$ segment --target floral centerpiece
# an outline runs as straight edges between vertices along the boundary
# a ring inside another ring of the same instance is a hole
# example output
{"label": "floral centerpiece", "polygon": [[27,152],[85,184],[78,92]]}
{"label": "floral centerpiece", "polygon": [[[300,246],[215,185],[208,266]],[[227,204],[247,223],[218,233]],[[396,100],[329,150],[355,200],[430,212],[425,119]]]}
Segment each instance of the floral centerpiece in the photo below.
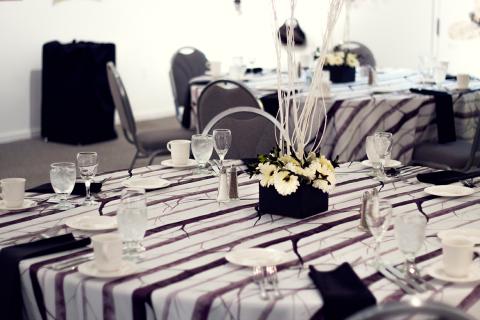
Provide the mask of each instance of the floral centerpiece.
{"label": "floral centerpiece", "polygon": [[330,72],[330,80],[334,83],[338,83],[351,82],[355,81],[355,69],[359,64],[359,62],[356,54],[351,52],[345,51],[335,51],[327,54],[325,60],[324,69],[329,70]]}

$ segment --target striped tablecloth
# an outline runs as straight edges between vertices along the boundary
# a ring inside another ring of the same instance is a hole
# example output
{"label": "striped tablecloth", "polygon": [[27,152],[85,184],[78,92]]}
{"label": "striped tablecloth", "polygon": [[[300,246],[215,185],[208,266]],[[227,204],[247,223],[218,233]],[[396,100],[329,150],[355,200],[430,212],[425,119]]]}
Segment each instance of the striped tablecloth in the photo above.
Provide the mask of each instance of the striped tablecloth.
{"label": "striped tablecloth", "polygon": [[[345,161],[361,160],[366,157],[364,145],[366,136],[370,135],[377,131],[388,131],[394,134],[394,147],[392,151],[392,157],[405,163],[411,162],[412,158],[414,147],[421,143],[429,141],[437,141],[437,129],[435,115],[435,102],[433,97],[410,93],[408,89],[421,87],[419,75],[411,70],[398,70],[392,69],[379,73],[377,85],[373,86],[368,85],[366,78],[358,77],[357,82],[345,84],[332,84],[332,96],[326,100],[327,106],[328,124],[322,146],[323,153],[332,158],[338,155],[340,160]],[[480,113],[480,81],[472,81],[470,86],[471,90],[461,91],[456,90],[456,81],[446,81],[443,88],[452,94],[457,139],[473,139]],[[276,84],[276,75],[266,75],[264,76],[251,76],[245,84],[259,97],[272,92]],[[193,85],[191,87],[192,119],[196,119],[196,103],[205,85]],[[316,123],[322,124],[324,115],[323,109],[318,109]],[[299,95],[303,97],[307,95],[308,88],[304,87]]]}
{"label": "striped tablecloth", "polygon": [[[307,265],[312,264],[321,270],[330,269],[347,260],[381,303],[409,298],[398,288],[369,266],[373,256],[373,240],[370,235],[359,230],[359,199],[364,191],[379,186],[378,182],[362,173],[347,173],[352,167],[339,169],[337,186],[330,198],[329,211],[303,220],[266,215],[258,217],[254,208],[258,201],[258,184],[244,173],[239,176],[241,200],[219,205],[215,200],[218,181],[216,177],[193,175],[191,170],[178,170],[160,166],[153,166],[134,170],[134,176],[156,176],[172,180],[172,185],[165,189],[148,192],[149,227],[143,243],[147,250],[143,260],[138,263],[139,274],[112,280],[102,280],[84,276],[74,270],[57,272],[47,267],[55,263],[91,253],[90,247],[21,261],[20,267],[23,293],[28,319],[41,319],[38,309],[39,304],[46,306],[48,319],[273,319],[307,319],[322,306],[322,299],[309,278]],[[402,181],[386,183],[379,194],[393,203],[395,215],[422,211],[430,217],[426,239],[417,260],[422,269],[439,262],[441,251],[436,233],[441,230],[460,227],[480,228],[479,204],[480,198],[477,194],[461,198],[437,198],[423,192],[425,185],[416,181],[415,174],[431,170],[420,167],[408,167]],[[78,207],[61,213],[52,209],[52,205],[44,202],[38,208],[22,213],[0,213],[0,241],[17,238],[19,242],[31,241],[41,233],[50,234],[67,232],[64,222],[66,218],[83,215],[98,215],[98,207]],[[258,287],[253,283],[251,271],[228,263],[224,257],[227,251],[240,247],[266,247],[278,249],[291,254],[291,261],[279,267],[280,288],[285,298],[277,301],[260,301]],[[422,294],[420,298],[442,301],[467,311],[473,315],[480,316],[480,284],[455,285],[425,277],[438,290]],[[122,181],[128,177],[126,170],[102,175],[98,178],[112,177],[104,186],[101,195],[103,199],[102,212],[107,215],[116,215]],[[383,260],[396,264],[403,262],[391,229],[382,243]],[[37,195],[38,200],[52,195]],[[299,256],[304,261],[304,267],[299,262]]]}

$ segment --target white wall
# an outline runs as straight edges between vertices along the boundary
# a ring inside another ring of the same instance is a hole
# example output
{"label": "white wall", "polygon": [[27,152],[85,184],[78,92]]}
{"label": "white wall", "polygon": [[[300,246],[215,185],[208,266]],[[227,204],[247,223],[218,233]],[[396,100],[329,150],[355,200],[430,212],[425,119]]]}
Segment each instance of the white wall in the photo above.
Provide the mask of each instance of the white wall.
{"label": "white wall", "polygon": [[[80,40],[114,42],[117,46],[117,64],[128,91],[137,119],[148,118],[174,114],[174,110],[168,77],[170,57],[181,46],[192,45],[201,49],[210,59],[223,61],[225,68],[233,56],[255,57],[256,64],[272,67],[275,63],[272,35],[271,0],[243,0],[241,17],[234,11],[233,0],[177,0],[171,1],[151,0],[23,0],[0,2],[0,142],[15,140],[38,134],[40,126],[40,88],[41,48],[44,43],[53,40],[69,42],[75,39]],[[417,56],[427,50],[429,45],[429,29],[430,0],[399,0],[371,1],[363,0],[352,8],[352,39],[361,41],[372,47],[380,66],[415,67]],[[308,51],[320,43],[327,0],[299,0],[297,16],[308,37],[309,45]],[[335,34],[337,41],[342,37],[341,24]]]}

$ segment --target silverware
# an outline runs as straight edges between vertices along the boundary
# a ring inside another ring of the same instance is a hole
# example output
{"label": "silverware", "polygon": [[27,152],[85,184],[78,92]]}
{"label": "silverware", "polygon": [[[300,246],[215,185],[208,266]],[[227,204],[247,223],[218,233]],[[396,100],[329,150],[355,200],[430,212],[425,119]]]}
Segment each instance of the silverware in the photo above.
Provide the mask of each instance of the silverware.
{"label": "silverware", "polygon": [[76,267],[81,264],[85,262],[89,261],[93,259],[93,256],[89,255],[91,256],[83,256],[71,259],[67,261],[62,262],[51,265],[49,268],[55,270],[55,271],[59,271],[67,269]]}
{"label": "silverware", "polygon": [[404,291],[405,293],[410,294],[415,294],[415,291],[411,288],[408,286],[404,284],[399,280],[382,265],[378,266],[378,271],[386,278]]}
{"label": "silverware", "polygon": [[278,287],[278,279],[276,266],[270,266],[266,267],[266,278],[268,283],[273,289],[274,296],[276,299],[280,299],[283,297]]}
{"label": "silverware", "polygon": [[260,292],[260,298],[263,300],[269,300],[269,296],[266,290],[265,286],[265,282],[264,269],[263,267],[256,266],[254,267],[253,268],[253,275],[255,283],[259,286]]}
{"label": "silverware", "polygon": [[413,288],[417,291],[421,293],[427,291],[414,280],[411,278],[409,278],[409,274],[405,274],[401,272],[396,268],[390,265],[386,264],[383,266],[396,277],[401,281],[403,281],[408,285]]}

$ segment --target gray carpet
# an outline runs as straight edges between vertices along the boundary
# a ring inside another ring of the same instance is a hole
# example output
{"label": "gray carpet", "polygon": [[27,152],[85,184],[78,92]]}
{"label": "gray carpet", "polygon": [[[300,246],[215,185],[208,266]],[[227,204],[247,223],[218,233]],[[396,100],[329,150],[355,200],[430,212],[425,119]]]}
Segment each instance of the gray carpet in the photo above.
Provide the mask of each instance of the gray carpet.
{"label": "gray carpet", "polygon": [[[128,168],[135,152],[135,147],[127,142],[124,137],[120,127],[117,128],[118,139],[110,141],[82,146],[76,146],[51,142],[46,142],[41,138],[37,138],[13,142],[12,143],[0,144],[0,178],[13,177],[25,177],[27,180],[27,188],[38,185],[42,183],[49,182],[49,165],[54,162],[64,161],[75,162],[76,154],[81,151],[94,151],[98,153],[99,157],[99,172],[126,169]],[[179,127],[177,120],[172,117],[140,122],[137,125],[139,130],[160,127],[165,129]],[[147,165],[147,159],[137,160],[136,167]],[[157,157],[154,163],[158,163],[170,156]]]}

